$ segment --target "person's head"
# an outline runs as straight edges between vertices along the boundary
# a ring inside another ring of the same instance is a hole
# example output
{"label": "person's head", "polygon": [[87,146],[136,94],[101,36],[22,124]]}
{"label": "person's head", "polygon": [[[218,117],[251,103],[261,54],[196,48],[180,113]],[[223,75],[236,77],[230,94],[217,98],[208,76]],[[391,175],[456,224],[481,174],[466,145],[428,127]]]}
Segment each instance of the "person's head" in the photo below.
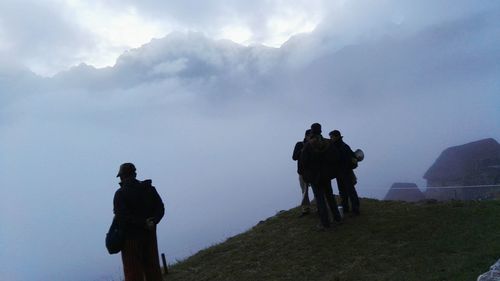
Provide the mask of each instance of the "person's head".
{"label": "person's head", "polygon": [[133,163],[124,163],[122,165],[121,163],[117,177],[118,177],[122,180],[129,178],[135,178],[136,176],[136,169]]}
{"label": "person's head", "polygon": [[309,129],[308,128],[305,132],[304,141],[305,141],[307,142],[310,138],[311,134],[311,130]]}
{"label": "person's head", "polygon": [[314,136],[321,135],[322,131],[321,129],[321,125],[318,123],[313,123],[311,126],[310,132],[311,130],[311,135]]}
{"label": "person's head", "polygon": [[338,140],[342,139],[342,135],[341,135],[340,131],[336,130],[334,130],[329,133],[330,139],[334,141],[338,141]]}

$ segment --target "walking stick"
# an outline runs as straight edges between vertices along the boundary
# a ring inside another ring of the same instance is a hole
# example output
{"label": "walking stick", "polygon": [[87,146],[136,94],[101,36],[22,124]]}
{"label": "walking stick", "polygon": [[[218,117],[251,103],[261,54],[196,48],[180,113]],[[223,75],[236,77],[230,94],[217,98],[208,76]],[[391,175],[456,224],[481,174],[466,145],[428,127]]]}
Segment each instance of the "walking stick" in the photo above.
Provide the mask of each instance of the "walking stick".
{"label": "walking stick", "polygon": [[162,252],[161,256],[164,269],[164,274],[166,275],[168,274],[168,270],[166,260],[164,252],[163,254]]}

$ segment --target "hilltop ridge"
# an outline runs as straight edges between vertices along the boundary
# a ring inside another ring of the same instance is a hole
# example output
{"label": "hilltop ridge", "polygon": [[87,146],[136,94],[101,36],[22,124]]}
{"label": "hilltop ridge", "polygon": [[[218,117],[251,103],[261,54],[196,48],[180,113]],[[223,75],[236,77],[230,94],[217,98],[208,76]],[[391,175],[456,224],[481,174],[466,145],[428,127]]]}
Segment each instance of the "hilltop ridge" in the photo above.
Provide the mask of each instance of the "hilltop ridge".
{"label": "hilltop ridge", "polygon": [[296,208],[278,214],[261,222],[246,232],[230,238],[224,242],[206,249],[172,266],[167,277],[168,281],[196,280],[332,280],[474,280],[500,257],[500,244],[497,240],[500,236],[500,201],[463,202],[455,201],[440,203],[434,201],[411,203],[362,199],[362,215],[358,217],[347,217],[342,225],[336,225],[332,231],[320,232],[314,226],[320,221],[316,215],[300,218],[300,210]]}

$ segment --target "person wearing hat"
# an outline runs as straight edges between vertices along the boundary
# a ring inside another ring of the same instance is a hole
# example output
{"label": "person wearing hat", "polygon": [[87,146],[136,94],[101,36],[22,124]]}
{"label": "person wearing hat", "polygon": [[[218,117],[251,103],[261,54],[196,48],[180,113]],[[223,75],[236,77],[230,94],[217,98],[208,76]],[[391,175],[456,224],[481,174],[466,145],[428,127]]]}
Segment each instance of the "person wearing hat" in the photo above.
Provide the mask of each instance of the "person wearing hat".
{"label": "person wearing hat", "polygon": [[319,226],[320,230],[328,229],[331,225],[329,216],[328,207],[329,207],[334,217],[335,221],[340,222],[341,218],[334,195],[332,190],[331,181],[335,176],[338,164],[338,153],[335,147],[330,140],[323,138],[321,134],[321,126],[318,122],[311,125],[311,137],[308,143],[304,146],[301,157],[303,168],[304,181],[311,183],[312,188],[316,201],[321,224]]}
{"label": "person wearing hat", "polygon": [[310,213],[310,205],[311,205],[309,197],[309,192],[308,192],[310,184],[304,181],[303,175],[303,170],[301,158],[302,149],[309,139],[311,130],[309,129],[305,131],[305,136],[303,141],[297,142],[293,150],[292,159],[297,162],[297,172],[299,176],[299,184],[301,188],[302,193],[301,208],[301,217]]}
{"label": "person wearing hat", "polygon": [[125,281],[163,281],[162,277],[159,260],[156,231],[156,226],[164,216],[164,205],[161,198],[150,180],[140,181],[136,179],[136,169],[133,163],[123,163],[120,167],[117,176],[121,179],[120,187],[115,193],[113,202],[115,218],[118,222],[118,227],[124,232],[125,240],[121,252]]}
{"label": "person wearing hat", "polygon": [[328,134],[340,153],[340,161],[339,170],[336,179],[342,206],[344,213],[350,212],[352,206],[352,212],[356,215],[360,215],[360,207],[359,198],[355,188],[355,184],[356,178],[353,169],[357,166],[356,157],[350,146],[345,143],[339,130],[333,130]]}

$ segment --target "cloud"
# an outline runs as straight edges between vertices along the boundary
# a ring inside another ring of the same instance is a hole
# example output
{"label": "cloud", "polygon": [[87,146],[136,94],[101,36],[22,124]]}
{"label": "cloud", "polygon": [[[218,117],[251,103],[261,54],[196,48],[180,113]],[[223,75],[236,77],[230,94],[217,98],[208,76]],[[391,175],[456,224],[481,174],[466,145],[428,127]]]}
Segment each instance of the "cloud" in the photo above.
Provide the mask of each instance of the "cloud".
{"label": "cloud", "polygon": [[[251,4],[244,1],[186,1],[182,2],[168,1],[88,1],[73,0],[69,1],[22,2],[3,1],[0,7],[0,56],[18,60],[38,74],[49,76],[82,62],[98,67],[112,66],[119,55],[127,49],[139,47],[154,38],[160,38],[173,31],[190,32],[200,32],[211,38],[228,39],[247,45],[260,44],[278,47],[293,35],[314,30],[331,38],[316,37],[318,43],[310,42],[326,49],[339,48],[370,36],[374,38],[389,31],[403,33],[448,20],[452,20],[471,14],[484,12],[496,7],[493,1],[477,3],[469,1],[442,2],[424,1],[419,2],[386,0],[375,3],[368,1],[289,1],[252,1]],[[409,30],[402,30],[402,25]],[[325,40],[331,45],[324,45]]]}
{"label": "cloud", "polygon": [[[329,18],[312,33],[295,36],[280,49],[255,45],[244,46],[195,32],[172,33],[121,55],[113,67],[97,68],[82,64],[49,78],[41,78],[16,63],[0,64],[0,153],[0,176],[2,180],[0,221],[9,228],[1,228],[0,259],[6,267],[0,275],[10,280],[81,280],[90,280],[120,271],[119,258],[106,255],[102,240],[111,218],[111,200],[117,185],[115,174],[120,163],[130,161],[137,165],[140,179],[152,178],[167,206],[166,220],[160,225],[160,251],[166,251],[171,260],[184,257],[201,248],[240,232],[280,210],[297,206],[300,197],[294,162],[290,160],[294,144],[302,138],[304,130],[313,122],[322,122],[325,132],[339,128],[350,146],[364,149],[366,158],[357,170],[359,195],[381,198],[394,181],[413,181],[422,186],[422,175],[442,150],[449,146],[487,137],[499,138],[499,78],[498,24],[499,7],[473,8],[461,1],[456,12],[419,19],[431,6],[390,2],[364,10],[350,2],[339,2],[337,14],[344,10],[346,23],[359,22],[357,26],[336,24],[336,19]],[[221,15],[227,7],[208,2],[207,15]],[[186,6],[156,6],[159,10],[190,12]],[[138,14],[152,12],[153,2],[145,2],[144,7],[137,3]],[[394,18],[387,8],[390,3],[403,10]],[[235,11],[253,8],[244,3],[228,7]],[[208,16],[202,17],[195,24],[208,24]],[[31,239],[31,233],[38,233],[38,240]],[[437,12],[444,13],[445,9],[436,5]]]}
{"label": "cloud", "polygon": [[77,62],[81,51],[92,48],[93,42],[90,34],[74,23],[64,6],[52,1],[47,2],[33,1],[1,1],[0,6],[0,37],[2,44],[0,48],[0,57],[28,65],[31,69],[42,73],[51,72],[55,69],[60,69]]}
{"label": "cloud", "polygon": [[[210,36],[218,37],[224,34],[223,31],[228,28],[240,27],[250,31],[250,37],[246,43],[258,42],[263,43],[275,43],[277,32],[287,38],[302,27],[298,26],[310,23],[315,24],[321,20],[323,6],[326,1],[292,1],[254,1],[250,2],[242,1],[225,1],[213,0],[200,2],[196,1],[169,2],[159,1],[131,1],[124,2],[135,8],[142,14],[146,14],[150,17],[164,20],[192,31],[197,31],[206,33]],[[115,7],[123,7],[123,1],[114,1]]]}
{"label": "cloud", "polygon": [[[245,47],[226,40],[213,40],[199,33],[173,33],[162,39],[156,39],[140,48],[131,50],[119,57],[115,66],[111,68],[96,69],[83,64],[55,76],[51,83],[67,87],[92,89],[100,91],[119,88],[128,89],[151,83],[166,84],[181,86],[185,91],[197,93],[207,92],[206,96],[210,97],[214,95],[232,96],[237,94],[240,89],[250,86],[269,74],[278,63],[280,53],[276,49],[260,46]],[[210,90],[219,87],[222,92]],[[179,92],[175,89],[167,92]]]}
{"label": "cloud", "polygon": [[187,1],[182,3],[157,1],[73,1],[30,1],[26,2],[4,1],[0,5],[0,55],[12,59],[16,59],[38,74],[49,76],[83,62],[98,67],[112,66],[119,55],[127,49],[139,47],[154,38],[160,38],[173,31],[190,32],[201,32],[212,38],[227,39],[246,44],[265,44],[277,47],[294,34],[311,31],[321,19],[321,1],[296,1],[283,6],[281,2],[258,1],[251,4],[241,1],[226,2],[210,1]]}

